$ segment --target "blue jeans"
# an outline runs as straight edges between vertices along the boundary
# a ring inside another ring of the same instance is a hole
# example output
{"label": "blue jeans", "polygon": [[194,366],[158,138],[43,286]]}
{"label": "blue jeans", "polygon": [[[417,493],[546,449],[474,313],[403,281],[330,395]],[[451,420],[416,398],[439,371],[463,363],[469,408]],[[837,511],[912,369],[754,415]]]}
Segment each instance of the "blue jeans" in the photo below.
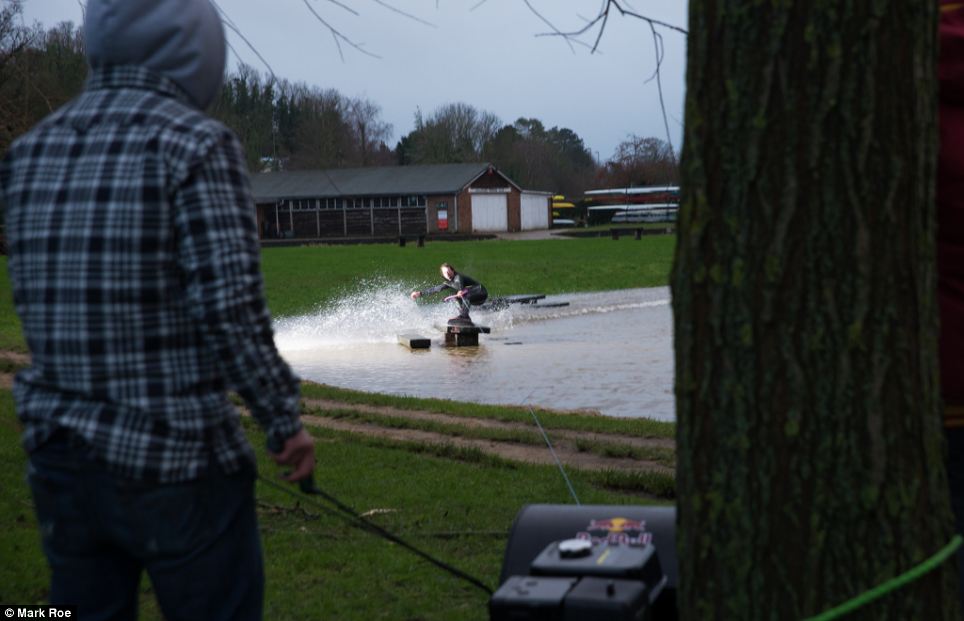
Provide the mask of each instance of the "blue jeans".
{"label": "blue jeans", "polygon": [[264,581],[260,540],[254,504],[254,469],[227,476],[212,462],[203,478],[182,484],[147,484],[115,476],[89,458],[86,448],[61,431],[30,455],[29,479],[45,552],[51,571],[50,604],[72,606],[81,620],[136,620],[138,589],[142,570],[148,573],[164,617],[169,621],[194,620],[261,619]]}

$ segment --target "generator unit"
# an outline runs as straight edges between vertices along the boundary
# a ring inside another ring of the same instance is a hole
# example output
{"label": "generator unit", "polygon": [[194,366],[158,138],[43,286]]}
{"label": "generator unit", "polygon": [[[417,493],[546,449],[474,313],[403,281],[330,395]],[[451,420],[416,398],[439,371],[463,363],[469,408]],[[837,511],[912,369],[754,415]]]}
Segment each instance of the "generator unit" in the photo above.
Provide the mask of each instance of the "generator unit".
{"label": "generator unit", "polygon": [[509,536],[498,589],[489,602],[490,621],[673,621],[677,619],[676,596],[678,573],[675,545],[675,507],[614,506],[610,505],[527,505],[517,516]]}

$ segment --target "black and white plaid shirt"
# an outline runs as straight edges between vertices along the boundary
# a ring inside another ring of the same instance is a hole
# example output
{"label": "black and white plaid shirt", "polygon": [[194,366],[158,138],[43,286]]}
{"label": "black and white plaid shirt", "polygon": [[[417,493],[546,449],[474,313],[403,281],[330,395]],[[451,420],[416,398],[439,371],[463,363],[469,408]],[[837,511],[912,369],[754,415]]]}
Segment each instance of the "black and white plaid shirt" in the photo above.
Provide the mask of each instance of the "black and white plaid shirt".
{"label": "black and white plaid shirt", "polygon": [[32,355],[32,366],[17,375],[14,391],[26,451],[33,451],[58,428],[66,428],[91,446],[95,455],[119,475],[157,482],[187,481],[202,475],[212,454],[228,473],[254,458],[226,392],[237,390],[267,433],[285,439],[300,429],[298,380],[277,353],[263,293],[254,207],[241,148],[232,131],[193,108],[175,83],[140,67],[123,66],[94,70],[84,93],[15,142],[0,167],[0,190],[6,209],[9,268],[16,308]]}

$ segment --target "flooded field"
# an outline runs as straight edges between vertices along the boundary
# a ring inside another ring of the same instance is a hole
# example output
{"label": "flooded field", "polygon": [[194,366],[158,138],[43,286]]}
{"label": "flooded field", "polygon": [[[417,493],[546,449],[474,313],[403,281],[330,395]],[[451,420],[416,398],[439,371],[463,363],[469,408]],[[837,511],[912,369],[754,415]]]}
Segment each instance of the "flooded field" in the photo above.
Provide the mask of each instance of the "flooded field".
{"label": "flooded field", "polygon": [[[499,404],[529,404],[561,409],[588,409],[615,416],[674,420],[672,322],[668,288],[656,288],[550,296],[540,303],[569,302],[569,306],[552,309],[520,304],[494,312],[473,311],[474,322],[492,327],[491,335],[482,335],[479,348],[445,348],[442,327],[455,312],[452,304],[413,302],[399,285],[383,284],[369,288],[377,292],[346,297],[331,307],[310,315],[279,320],[276,325],[276,343],[301,378],[358,390]],[[396,334],[411,331],[433,338],[431,350],[411,351],[397,343]]]}

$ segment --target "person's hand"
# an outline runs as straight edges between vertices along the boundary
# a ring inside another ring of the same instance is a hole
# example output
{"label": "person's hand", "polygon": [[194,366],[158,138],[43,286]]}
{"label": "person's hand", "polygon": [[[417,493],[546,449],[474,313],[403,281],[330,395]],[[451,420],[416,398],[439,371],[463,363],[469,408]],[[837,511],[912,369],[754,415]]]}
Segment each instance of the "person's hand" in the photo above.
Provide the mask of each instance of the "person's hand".
{"label": "person's hand", "polygon": [[456,297],[459,298],[463,298],[465,294],[466,290],[464,288],[463,290],[459,290],[456,294]]}
{"label": "person's hand", "polygon": [[303,428],[287,439],[281,452],[277,454],[268,452],[272,459],[280,465],[293,466],[293,471],[283,477],[286,481],[296,482],[306,478],[312,474],[315,465],[314,442],[312,436]]}
{"label": "person's hand", "polygon": [[420,297],[421,296],[421,292],[417,291],[413,291],[410,295],[410,297],[414,300]]}

